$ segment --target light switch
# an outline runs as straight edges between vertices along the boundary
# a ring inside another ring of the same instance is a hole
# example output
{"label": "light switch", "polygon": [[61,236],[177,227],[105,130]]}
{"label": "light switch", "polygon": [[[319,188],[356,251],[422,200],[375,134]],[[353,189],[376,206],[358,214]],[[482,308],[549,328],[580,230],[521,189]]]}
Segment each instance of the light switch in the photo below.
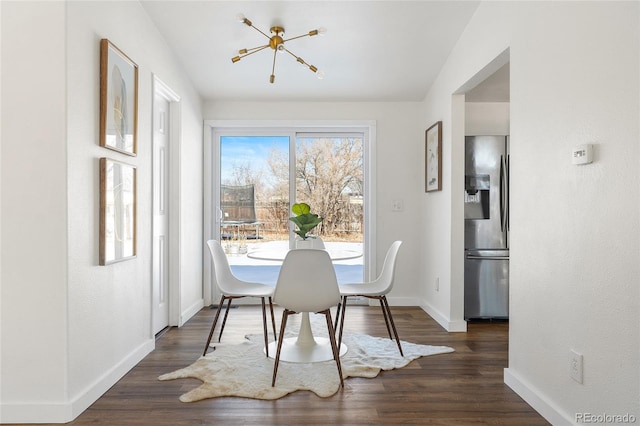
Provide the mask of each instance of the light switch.
{"label": "light switch", "polygon": [[572,163],[576,165],[589,164],[593,162],[593,148],[592,144],[586,144],[582,145],[579,145],[574,148],[572,152]]}

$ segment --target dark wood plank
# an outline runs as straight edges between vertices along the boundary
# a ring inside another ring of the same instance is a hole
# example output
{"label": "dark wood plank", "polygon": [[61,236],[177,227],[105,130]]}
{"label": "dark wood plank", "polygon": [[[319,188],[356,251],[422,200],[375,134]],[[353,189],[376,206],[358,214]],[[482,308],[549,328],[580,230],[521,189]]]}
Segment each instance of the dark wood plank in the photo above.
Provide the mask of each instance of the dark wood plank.
{"label": "dark wood plank", "polygon": [[[375,379],[351,378],[345,381],[345,388],[330,398],[320,398],[310,392],[297,392],[277,401],[264,401],[241,398],[219,398],[190,403],[180,403],[178,396],[198,386],[200,382],[192,378],[163,382],[156,380],[159,375],[187,366],[200,357],[215,310],[206,307],[182,328],[171,328],[158,338],[156,349],[70,425],[100,424],[116,425],[186,425],[209,424],[232,425],[322,425],[333,424],[356,425],[430,424],[439,425],[548,425],[545,420],[503,383],[503,371],[508,361],[508,323],[470,323],[467,333],[448,333],[418,307],[391,307],[401,340],[424,344],[452,346],[456,353],[418,359],[403,369],[383,372]],[[348,306],[344,330],[386,337],[387,333],[379,307]],[[237,339],[247,334],[260,334],[262,329],[260,308],[256,306],[240,306],[230,312],[223,339]]]}

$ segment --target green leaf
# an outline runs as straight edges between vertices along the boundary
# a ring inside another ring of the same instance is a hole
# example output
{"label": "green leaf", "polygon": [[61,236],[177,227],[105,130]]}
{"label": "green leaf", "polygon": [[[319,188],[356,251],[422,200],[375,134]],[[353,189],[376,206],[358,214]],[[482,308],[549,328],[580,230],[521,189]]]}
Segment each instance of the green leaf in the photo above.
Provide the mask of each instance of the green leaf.
{"label": "green leaf", "polygon": [[292,206],[292,212],[298,216],[310,213],[311,209],[309,205],[305,203],[297,203]]}
{"label": "green leaf", "polygon": [[320,217],[316,214],[306,213],[293,217],[289,219],[298,227],[298,231],[295,231],[295,233],[304,239],[308,238],[306,234],[322,222],[323,218]]}

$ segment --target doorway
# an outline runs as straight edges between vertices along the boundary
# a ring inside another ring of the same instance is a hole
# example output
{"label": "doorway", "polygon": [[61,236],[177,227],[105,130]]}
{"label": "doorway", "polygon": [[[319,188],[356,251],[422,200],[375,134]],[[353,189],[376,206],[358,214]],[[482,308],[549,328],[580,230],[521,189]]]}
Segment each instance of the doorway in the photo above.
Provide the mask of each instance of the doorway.
{"label": "doorway", "polygon": [[[465,188],[465,137],[477,135],[508,135],[510,131],[510,51],[506,49],[472,77],[455,92],[452,97],[452,168],[451,178],[453,188]],[[458,195],[453,193],[453,210],[457,219],[452,224],[452,253],[456,253],[451,259],[451,331],[466,331],[467,324],[464,318],[465,280],[464,272],[465,258],[464,232],[465,233],[464,205],[465,198],[462,189]]]}
{"label": "doorway", "polygon": [[178,282],[176,275],[178,268],[171,260],[177,257],[171,255],[177,250],[178,244],[176,232],[177,227],[173,224],[176,216],[171,201],[175,192],[171,184],[174,171],[172,154],[178,142],[179,98],[175,93],[158,78],[154,78],[152,161],[153,192],[152,217],[152,326],[152,333],[155,335],[170,325],[179,325],[177,317],[179,299]]}

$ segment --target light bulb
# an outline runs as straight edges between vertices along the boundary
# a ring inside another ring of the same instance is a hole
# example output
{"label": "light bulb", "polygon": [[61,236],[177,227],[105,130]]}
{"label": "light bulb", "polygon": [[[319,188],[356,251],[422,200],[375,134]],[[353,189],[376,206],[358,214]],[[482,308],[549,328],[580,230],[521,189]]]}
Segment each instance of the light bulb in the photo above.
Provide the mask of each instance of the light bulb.
{"label": "light bulb", "polygon": [[236,16],[237,21],[241,23],[243,23],[246,18],[244,17],[246,16],[241,13],[238,13]]}
{"label": "light bulb", "polygon": [[325,35],[327,31],[326,28],[322,27],[321,27],[316,31],[318,31],[318,35],[323,36]]}
{"label": "light bulb", "polygon": [[316,75],[318,79],[322,80],[323,79],[325,75],[323,71],[322,70],[318,70],[317,72],[316,70]]}

